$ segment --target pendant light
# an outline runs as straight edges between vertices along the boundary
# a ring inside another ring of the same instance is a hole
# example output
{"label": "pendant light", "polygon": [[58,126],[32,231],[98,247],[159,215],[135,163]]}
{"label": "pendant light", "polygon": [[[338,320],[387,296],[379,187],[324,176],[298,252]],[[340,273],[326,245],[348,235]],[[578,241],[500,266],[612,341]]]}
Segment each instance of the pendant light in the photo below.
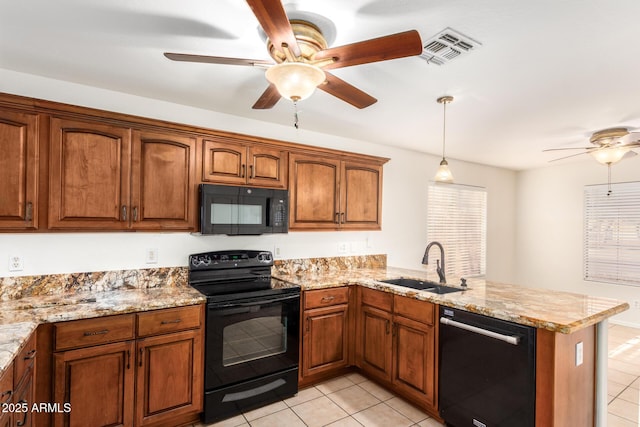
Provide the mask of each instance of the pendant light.
{"label": "pendant light", "polygon": [[448,166],[448,163],[445,157],[445,142],[446,120],[446,104],[452,102],[454,98],[451,96],[443,96],[439,98],[438,97],[437,102],[443,104],[443,140],[442,159],[440,165],[434,178],[436,182],[448,183],[452,183],[454,178]]}

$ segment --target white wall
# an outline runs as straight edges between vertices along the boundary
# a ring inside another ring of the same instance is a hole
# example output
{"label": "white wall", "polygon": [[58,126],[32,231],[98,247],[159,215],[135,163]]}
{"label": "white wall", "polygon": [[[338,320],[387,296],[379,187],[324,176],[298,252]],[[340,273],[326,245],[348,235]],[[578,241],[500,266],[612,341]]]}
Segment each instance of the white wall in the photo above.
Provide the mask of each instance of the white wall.
{"label": "white wall", "polygon": [[[631,309],[613,318],[614,322],[640,327],[640,309],[633,309],[633,301],[640,300],[640,287],[636,287],[583,281],[583,191],[585,185],[607,183],[607,168],[586,156],[583,160],[573,163],[559,164],[544,168],[520,172],[517,181],[517,236],[515,249],[516,253],[516,283],[524,285],[544,287],[623,300],[630,302]],[[640,158],[636,157],[624,161],[612,167],[612,182],[636,181],[640,180]]]}
{"label": "white wall", "polygon": [[[389,265],[410,268],[422,268],[421,261],[426,242],[426,187],[438,166],[439,158],[421,153],[318,133],[306,131],[189,107],[0,69],[0,92],[4,92],[200,126],[392,158],[384,167],[383,210],[383,230],[375,232],[292,232],[286,235],[246,236],[196,236],[186,233],[70,233],[0,234],[0,276],[23,275],[186,265],[188,254],[204,251],[237,248],[270,249],[281,248],[281,258],[338,256],[338,242],[347,242],[349,249],[347,255],[387,253]],[[488,278],[507,282],[514,281],[515,173],[511,171],[451,160],[450,165],[459,183],[487,186],[489,194]],[[24,258],[24,270],[18,273],[8,272],[8,257],[17,254]],[[148,248],[158,249],[158,265],[145,264],[145,253]]]}

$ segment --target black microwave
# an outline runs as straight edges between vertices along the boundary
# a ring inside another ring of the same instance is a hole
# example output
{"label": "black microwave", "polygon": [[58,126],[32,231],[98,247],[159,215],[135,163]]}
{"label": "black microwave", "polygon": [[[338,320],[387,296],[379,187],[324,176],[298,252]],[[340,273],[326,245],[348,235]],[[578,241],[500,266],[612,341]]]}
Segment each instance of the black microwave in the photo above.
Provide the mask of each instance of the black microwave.
{"label": "black microwave", "polygon": [[288,190],[231,186],[207,184],[200,184],[199,188],[200,196],[200,229],[202,234],[253,235],[269,233],[288,233]]}

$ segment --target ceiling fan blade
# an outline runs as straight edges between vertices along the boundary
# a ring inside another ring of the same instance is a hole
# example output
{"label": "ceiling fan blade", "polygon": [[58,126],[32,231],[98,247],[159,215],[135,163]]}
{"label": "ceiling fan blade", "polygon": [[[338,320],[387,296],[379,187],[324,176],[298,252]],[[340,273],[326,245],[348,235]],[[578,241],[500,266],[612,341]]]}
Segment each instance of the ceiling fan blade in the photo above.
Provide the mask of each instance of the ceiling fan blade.
{"label": "ceiling fan blade", "polygon": [[377,102],[377,99],[371,96],[350,84],[327,72],[325,72],[326,78],[326,82],[318,86],[318,88],[352,105],[360,109],[365,108]]}
{"label": "ceiling fan blade", "polygon": [[590,153],[586,151],[585,152],[574,154],[567,156],[562,157],[550,160],[549,162],[554,162],[578,156]]}
{"label": "ceiling fan blade", "polygon": [[294,34],[288,17],[280,0],[246,0],[265,33],[276,48],[280,48],[285,42],[295,57],[301,56],[301,52]]}
{"label": "ceiling fan blade", "polygon": [[219,64],[230,65],[255,66],[262,67],[267,67],[274,64],[273,61],[237,58],[223,57],[199,55],[190,54],[170,53],[166,52],[164,56],[171,60],[176,61]]}
{"label": "ceiling fan blade", "polygon": [[281,96],[277,90],[274,84],[270,84],[260,97],[251,108],[256,109],[269,109],[273,107],[280,100]]}
{"label": "ceiling fan blade", "polygon": [[555,148],[541,150],[544,152],[556,151],[571,150],[592,150],[596,148],[598,148],[594,146],[590,146],[592,147],[575,147],[559,148]]}
{"label": "ceiling fan blade", "polygon": [[334,58],[334,62],[322,67],[325,69],[332,69],[405,57],[419,55],[423,51],[422,42],[419,33],[415,30],[411,30],[405,32],[394,34],[351,44],[326,49],[318,52],[313,59],[317,60]]}

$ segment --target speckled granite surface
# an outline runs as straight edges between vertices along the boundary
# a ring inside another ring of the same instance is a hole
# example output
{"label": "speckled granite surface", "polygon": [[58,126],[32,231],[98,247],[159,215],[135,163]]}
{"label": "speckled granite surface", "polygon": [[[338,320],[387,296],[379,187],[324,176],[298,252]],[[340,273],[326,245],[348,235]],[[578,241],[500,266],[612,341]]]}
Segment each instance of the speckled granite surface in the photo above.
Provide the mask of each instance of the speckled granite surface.
{"label": "speckled granite surface", "polygon": [[[610,299],[579,294],[505,284],[475,279],[468,279],[468,290],[442,295],[396,286],[380,282],[382,280],[404,277],[425,280],[435,280],[421,271],[409,270],[390,267],[382,268],[359,269],[327,271],[320,272],[301,270],[291,274],[279,272],[273,276],[288,283],[299,285],[305,290],[355,284],[431,302],[526,325],[567,334],[602,321],[629,308],[626,302]],[[449,279],[449,286],[458,286],[459,280]]]}
{"label": "speckled granite surface", "polygon": [[188,285],[188,269],[184,267],[169,268],[115,271],[42,276],[4,278],[0,279],[0,296],[5,299],[0,304],[0,373],[1,375],[39,324],[174,307],[201,304],[207,300],[204,296]]}

